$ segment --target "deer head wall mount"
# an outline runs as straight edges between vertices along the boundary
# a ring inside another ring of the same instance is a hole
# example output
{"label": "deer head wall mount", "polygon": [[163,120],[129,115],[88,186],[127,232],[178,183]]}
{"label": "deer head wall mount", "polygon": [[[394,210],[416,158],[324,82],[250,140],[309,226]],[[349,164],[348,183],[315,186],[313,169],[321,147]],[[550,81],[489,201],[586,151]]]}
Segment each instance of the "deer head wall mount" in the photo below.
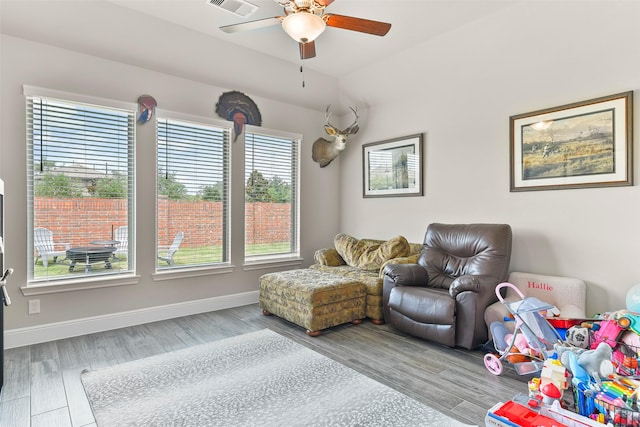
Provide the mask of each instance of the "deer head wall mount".
{"label": "deer head wall mount", "polygon": [[359,129],[358,122],[359,117],[357,113],[357,108],[349,107],[355,116],[354,122],[348,127],[343,130],[340,130],[329,123],[330,114],[330,104],[325,111],[326,123],[324,127],[327,134],[331,136],[332,140],[321,138],[317,139],[312,146],[312,159],[316,162],[323,168],[330,164],[345,148],[349,135],[357,133]]}

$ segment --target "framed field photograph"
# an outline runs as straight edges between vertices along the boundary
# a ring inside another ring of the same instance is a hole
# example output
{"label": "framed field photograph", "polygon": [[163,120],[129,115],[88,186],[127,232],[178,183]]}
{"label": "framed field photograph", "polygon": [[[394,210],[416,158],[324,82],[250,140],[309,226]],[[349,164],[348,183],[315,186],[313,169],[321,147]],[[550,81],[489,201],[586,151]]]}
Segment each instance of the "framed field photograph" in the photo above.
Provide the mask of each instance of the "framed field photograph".
{"label": "framed field photograph", "polygon": [[511,192],[522,191],[633,185],[632,170],[632,157],[633,91],[618,94],[514,116],[510,117]]}
{"label": "framed field photograph", "polygon": [[422,196],[423,166],[422,154],[423,134],[416,134],[407,136],[363,145],[363,197],[386,197],[409,196]]}

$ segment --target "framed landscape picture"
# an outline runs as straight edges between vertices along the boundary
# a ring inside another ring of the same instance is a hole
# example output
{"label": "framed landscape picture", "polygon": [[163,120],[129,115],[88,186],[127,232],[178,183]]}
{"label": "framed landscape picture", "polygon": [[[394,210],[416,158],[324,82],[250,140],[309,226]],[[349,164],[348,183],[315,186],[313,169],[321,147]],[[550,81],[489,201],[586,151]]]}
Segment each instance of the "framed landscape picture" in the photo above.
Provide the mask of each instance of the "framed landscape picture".
{"label": "framed landscape picture", "polygon": [[423,134],[416,134],[407,136],[363,145],[363,197],[386,197],[409,196],[419,196],[423,195],[422,183],[423,179],[423,147]]}
{"label": "framed landscape picture", "polygon": [[510,191],[520,191],[633,185],[632,172],[632,120],[633,91],[618,94],[514,116],[510,116],[510,146],[511,168]]}

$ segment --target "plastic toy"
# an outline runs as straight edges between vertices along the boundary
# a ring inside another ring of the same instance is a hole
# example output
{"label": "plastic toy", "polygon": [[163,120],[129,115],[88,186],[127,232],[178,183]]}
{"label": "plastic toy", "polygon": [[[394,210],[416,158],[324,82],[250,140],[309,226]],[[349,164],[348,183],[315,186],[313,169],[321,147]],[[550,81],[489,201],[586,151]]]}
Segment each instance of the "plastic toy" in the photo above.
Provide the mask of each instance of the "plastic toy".
{"label": "plastic toy", "polygon": [[587,319],[571,319],[554,317],[550,318],[547,316],[548,322],[556,329],[563,340],[566,340],[566,336],[569,329],[573,327],[578,326]]}
{"label": "plastic toy", "polygon": [[[505,339],[508,335],[500,325],[500,322],[492,322],[491,331],[494,338],[494,346],[500,357],[493,353],[489,353],[484,356],[485,367],[494,375],[500,375],[503,371],[502,359],[511,361],[515,348],[521,354],[528,356],[528,360],[512,363],[518,374],[522,375],[534,373],[541,370],[544,362],[554,350],[554,344],[562,341],[557,331],[540,313],[553,307],[552,305],[545,303],[534,297],[527,297],[513,284],[505,282],[496,286],[495,292],[499,300],[515,318],[515,326],[514,331],[505,347]],[[521,300],[513,302],[506,302],[500,290],[508,286],[520,296]]]}
{"label": "plastic toy", "polygon": [[562,426],[566,424],[560,424],[554,419],[544,415],[535,412],[525,406],[511,400],[505,403],[499,403],[489,410],[485,419],[486,426],[509,426],[532,427],[553,427]]}
{"label": "plastic toy", "polygon": [[528,381],[528,396],[530,397],[534,397],[538,395],[540,391],[540,379],[539,377],[535,377]]}
{"label": "plastic toy", "polygon": [[590,344],[590,349],[595,349],[602,342],[604,342],[612,348],[616,346],[618,341],[625,329],[619,324],[617,320],[612,319],[610,320],[603,320],[598,322],[599,327],[593,334]]}
{"label": "plastic toy", "polygon": [[619,326],[624,329],[628,329],[636,333],[636,334],[640,334],[640,314],[633,312],[627,312],[619,317],[617,321]]}
{"label": "plastic toy", "polygon": [[569,375],[566,368],[558,360],[552,359],[548,359],[544,361],[540,376],[540,391],[544,393],[545,385],[552,384],[557,388],[560,395],[558,398],[561,398],[562,392],[568,388],[568,383],[567,379]]}
{"label": "plastic toy", "polygon": [[541,393],[543,400],[543,404],[547,405],[551,405],[554,401],[558,401],[562,398],[562,393],[554,383],[551,382],[541,387]]}
{"label": "plastic toy", "polygon": [[551,406],[543,406],[540,410],[540,414],[547,416],[561,423],[560,425],[565,425],[571,427],[583,427],[587,426],[598,427],[603,427],[603,424],[591,419],[562,408],[558,402],[554,402]]}

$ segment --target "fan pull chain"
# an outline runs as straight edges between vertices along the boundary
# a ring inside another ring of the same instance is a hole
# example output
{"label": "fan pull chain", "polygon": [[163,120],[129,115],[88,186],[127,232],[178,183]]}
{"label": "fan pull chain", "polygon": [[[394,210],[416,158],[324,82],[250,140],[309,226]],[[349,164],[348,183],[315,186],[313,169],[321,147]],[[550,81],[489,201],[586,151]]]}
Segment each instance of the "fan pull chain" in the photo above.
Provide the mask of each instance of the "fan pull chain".
{"label": "fan pull chain", "polygon": [[304,71],[303,65],[301,63],[300,67],[300,71],[302,75],[302,87],[305,88]]}

